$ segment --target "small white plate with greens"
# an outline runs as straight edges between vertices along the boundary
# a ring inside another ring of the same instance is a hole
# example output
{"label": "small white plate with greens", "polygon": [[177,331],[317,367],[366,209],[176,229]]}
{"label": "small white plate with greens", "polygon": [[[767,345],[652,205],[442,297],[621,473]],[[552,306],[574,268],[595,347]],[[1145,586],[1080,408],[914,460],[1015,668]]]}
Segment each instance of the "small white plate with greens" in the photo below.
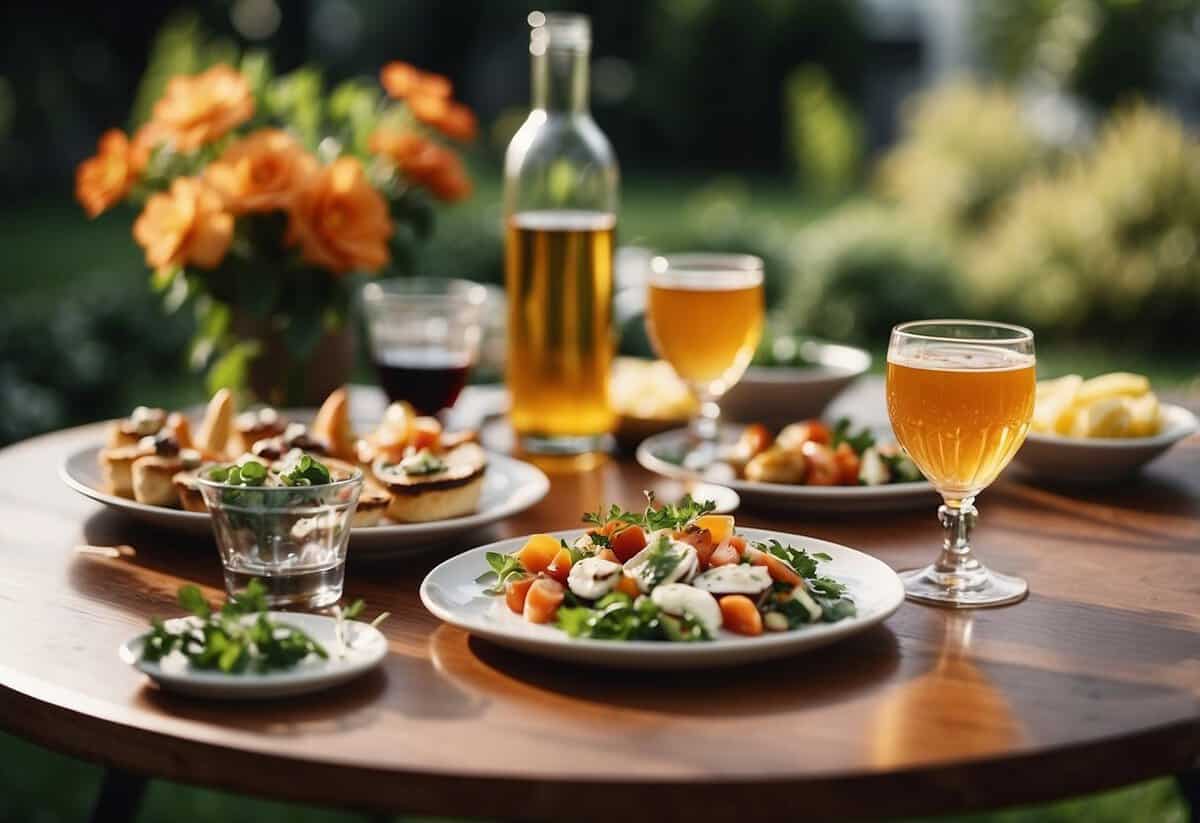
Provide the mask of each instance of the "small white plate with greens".
{"label": "small white plate with greens", "polygon": [[361,676],[379,664],[389,651],[386,638],[374,625],[352,619],[361,609],[361,600],[335,617],[301,613],[266,611],[261,589],[252,587],[232,599],[219,611],[210,608],[194,585],[181,588],[179,602],[191,612],[190,616],[152,622],[151,630],[124,643],[119,650],[120,658],[149,677],[162,689],[194,697],[231,700],[258,700],[284,698],[325,690]]}
{"label": "small white plate with greens", "polygon": [[848,547],[808,537],[758,529],[735,529],[732,517],[707,514],[685,504],[647,510],[644,515],[611,510],[587,517],[592,528],[505,540],[465,552],[440,564],[424,579],[419,592],[425,606],[441,620],[503,646],[564,662],[644,669],[692,669],[735,665],[803,653],[868,630],[892,615],[904,600],[904,589],[895,572],[882,561]]}

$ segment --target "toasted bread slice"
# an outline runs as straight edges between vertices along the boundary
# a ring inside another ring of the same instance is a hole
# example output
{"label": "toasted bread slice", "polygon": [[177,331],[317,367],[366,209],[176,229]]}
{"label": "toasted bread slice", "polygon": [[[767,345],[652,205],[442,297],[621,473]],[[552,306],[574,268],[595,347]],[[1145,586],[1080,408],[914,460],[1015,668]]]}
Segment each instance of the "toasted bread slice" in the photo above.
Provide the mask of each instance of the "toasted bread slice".
{"label": "toasted bread slice", "polygon": [[356,457],[355,439],[350,420],[349,397],[347,389],[343,386],[330,394],[320,408],[310,428],[312,436],[328,445],[329,454],[338,459],[354,461]]}
{"label": "toasted bread slice", "polygon": [[368,527],[378,525],[391,503],[392,495],[379,484],[372,480],[364,478],[364,483],[352,521],[352,527]]}
{"label": "toasted bread slice", "polygon": [[180,505],[185,511],[202,513],[208,510],[202,494],[196,482],[196,478],[201,468],[177,472],[172,478],[172,484]]}
{"label": "toasted bread slice", "polygon": [[251,409],[237,415],[234,420],[232,438],[232,450],[242,453],[251,452],[253,447],[257,442],[281,436],[288,429],[288,421],[272,407],[262,407],[257,409]]}
{"label": "toasted bread slice", "polygon": [[107,491],[114,495],[127,498],[134,498],[134,489],[132,475],[132,466],[136,460],[148,454],[139,444],[102,449],[99,455],[99,462]]}
{"label": "toasted bread slice", "polygon": [[173,483],[173,477],[183,468],[183,461],[177,456],[146,455],[139,458],[132,462],[131,473],[133,496],[138,502],[149,505],[173,507],[179,504],[179,498]]}
{"label": "toasted bread slice", "polygon": [[220,455],[226,453],[229,443],[235,410],[234,395],[227,389],[219,389],[208,402],[204,417],[195,437],[195,447],[204,453]]}
{"label": "toasted bread slice", "polygon": [[107,446],[111,448],[137,445],[142,437],[158,434],[169,417],[164,409],[137,406],[128,417],[115,421],[109,426]]}
{"label": "toasted bread slice", "polygon": [[473,512],[478,508],[486,465],[486,453],[475,443],[464,443],[440,456],[446,467],[441,471],[428,474],[408,474],[397,464],[390,464],[379,458],[372,467],[372,472],[392,496],[387,512],[388,517],[399,522],[426,522],[462,516]]}
{"label": "toasted bread slice", "polygon": [[172,412],[167,418],[164,428],[168,430],[180,449],[191,449],[195,448],[191,432],[190,422],[186,416],[179,412]]}

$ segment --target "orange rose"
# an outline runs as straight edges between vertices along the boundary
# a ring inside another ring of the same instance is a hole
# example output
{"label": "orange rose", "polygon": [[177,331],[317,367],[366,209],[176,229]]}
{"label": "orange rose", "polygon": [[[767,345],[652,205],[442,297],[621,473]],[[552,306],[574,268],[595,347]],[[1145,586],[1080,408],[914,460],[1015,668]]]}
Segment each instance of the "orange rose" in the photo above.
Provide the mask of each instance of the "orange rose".
{"label": "orange rose", "polygon": [[288,209],[294,197],[306,180],[317,168],[317,160],[305,151],[302,146],[283,130],[266,129],[257,132],[229,146],[217,161],[209,165],[205,172],[205,180],[222,195],[229,210],[236,214]]}
{"label": "orange rose", "polygon": [[287,239],[289,243],[298,243],[304,260],[339,274],[357,270],[375,271],[390,260],[387,242],[393,231],[386,202],[368,181],[362,164],[355,157],[343,156],[311,177],[293,201]]}
{"label": "orange rose", "polygon": [[449,98],[452,93],[452,85],[446,77],[437,74],[424,72],[407,63],[394,61],[381,68],[380,82],[390,96],[396,99],[405,99],[413,95],[430,97]]}
{"label": "orange rose", "polygon": [[197,178],[176,178],[168,192],[156,193],[149,198],[143,211],[134,223],[133,236],[144,249],[147,264],[155,269],[170,266],[194,265],[203,268],[214,268],[222,261],[231,243],[235,219],[224,209],[220,196]]}
{"label": "orange rose", "polygon": [[180,151],[190,152],[221,137],[250,118],[254,112],[254,101],[249,84],[241,74],[229,66],[221,63],[197,75],[174,77],[168,82],[164,96],[153,107],[153,122],[172,138],[175,148]]}
{"label": "orange rose", "polygon": [[378,130],[370,137],[370,150],[391,160],[403,175],[416,184],[426,188],[435,196],[442,200],[453,201],[463,199],[471,193],[471,184],[457,155],[451,151],[433,141],[414,133]]}
{"label": "orange rose", "polygon": [[97,154],[81,163],[76,171],[76,197],[90,218],[94,218],[121,200],[128,192],[136,176],[132,163],[129,140],[121,130],[113,129],[104,133],[99,140]]}
{"label": "orange rose", "polygon": [[133,137],[130,153],[132,166],[139,174],[145,169],[154,150],[160,145],[170,141],[170,137],[163,126],[152,121],[140,127]]}
{"label": "orange rose", "polygon": [[411,97],[407,101],[410,109],[416,119],[437,129],[450,138],[466,142],[475,139],[477,127],[475,118],[470,109],[464,105],[445,98],[422,95]]}

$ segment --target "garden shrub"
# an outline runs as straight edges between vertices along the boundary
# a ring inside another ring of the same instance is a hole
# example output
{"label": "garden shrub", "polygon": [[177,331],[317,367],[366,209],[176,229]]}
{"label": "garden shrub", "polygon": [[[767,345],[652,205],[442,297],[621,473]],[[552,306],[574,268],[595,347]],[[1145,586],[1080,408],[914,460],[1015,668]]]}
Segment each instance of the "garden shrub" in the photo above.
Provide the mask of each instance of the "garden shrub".
{"label": "garden shrub", "polygon": [[985,88],[966,83],[952,83],[916,97],[907,104],[901,141],[881,161],[877,175],[878,190],[911,216],[949,232],[974,231],[988,222],[997,204],[1020,184],[1026,175],[1042,167],[1050,158],[1049,148],[1035,134],[1015,97],[1000,87]]}
{"label": "garden shrub", "polygon": [[885,345],[891,328],[904,320],[963,315],[969,308],[961,287],[962,280],[952,247],[939,235],[892,208],[868,204],[852,204],[809,226],[793,241],[790,268],[790,289],[781,313],[781,324],[820,337],[875,346]]}
{"label": "garden shrub", "polygon": [[1099,337],[1115,333],[1161,347],[1196,341],[1195,324],[1200,308],[1200,147],[1171,116],[1142,105],[1114,115],[1092,152],[1075,159],[1058,174],[1026,184],[989,230],[974,244],[968,257],[972,294],[980,311],[1001,311],[1048,332],[1079,333]]}

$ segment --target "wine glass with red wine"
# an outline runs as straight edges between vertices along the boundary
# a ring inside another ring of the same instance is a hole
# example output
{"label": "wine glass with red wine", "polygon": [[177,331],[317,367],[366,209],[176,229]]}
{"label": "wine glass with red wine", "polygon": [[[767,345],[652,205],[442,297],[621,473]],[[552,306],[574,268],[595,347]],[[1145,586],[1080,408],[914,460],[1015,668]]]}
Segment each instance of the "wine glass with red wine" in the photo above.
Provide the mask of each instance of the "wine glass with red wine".
{"label": "wine glass with red wine", "polygon": [[421,415],[434,415],[454,405],[478,356],[483,308],[487,295],[485,287],[467,280],[430,278],[404,278],[371,282],[364,287],[363,295],[373,359],[383,388],[391,402],[408,401]]}

